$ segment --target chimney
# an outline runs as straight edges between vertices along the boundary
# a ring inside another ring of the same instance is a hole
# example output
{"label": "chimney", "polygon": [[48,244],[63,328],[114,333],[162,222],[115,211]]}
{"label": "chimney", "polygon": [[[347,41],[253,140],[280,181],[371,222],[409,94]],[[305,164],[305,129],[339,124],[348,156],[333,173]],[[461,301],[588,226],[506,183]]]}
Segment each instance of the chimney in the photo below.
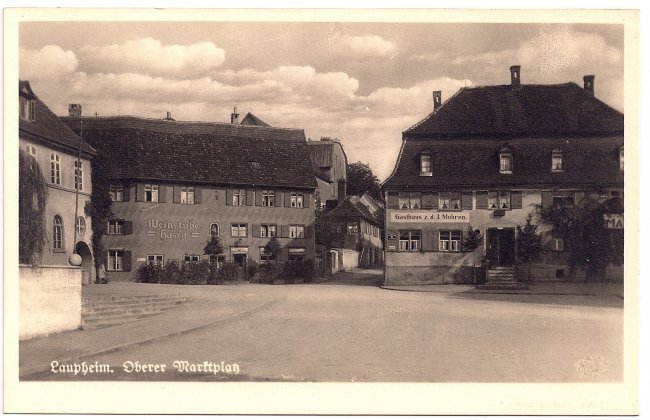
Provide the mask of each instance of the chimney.
{"label": "chimney", "polygon": [[594,82],[595,76],[593,75],[585,75],[584,77],[583,75],[584,86],[584,90],[588,93],[593,96],[594,94]]}
{"label": "chimney", "polygon": [[346,186],[346,180],[344,179],[339,179],[337,183],[337,198],[339,203],[342,203],[345,199],[347,195]]}
{"label": "chimney", "polygon": [[441,97],[441,91],[433,91],[433,107],[434,113],[439,109],[442,104]]}
{"label": "chimney", "polygon": [[514,65],[510,67],[511,77],[511,86],[513,90],[518,89],[521,87],[521,83],[520,79],[521,73],[520,71],[521,67],[520,65]]}
{"label": "chimney", "polygon": [[233,112],[231,115],[231,124],[239,124],[239,114],[237,110],[237,107],[234,107]]}
{"label": "chimney", "polygon": [[82,105],[80,104],[69,104],[68,111],[69,109],[69,116],[72,117],[78,118],[82,116]]}
{"label": "chimney", "polygon": [[165,120],[172,121],[176,121],[172,118],[171,114],[172,113],[168,111],[166,112],[166,116]]}

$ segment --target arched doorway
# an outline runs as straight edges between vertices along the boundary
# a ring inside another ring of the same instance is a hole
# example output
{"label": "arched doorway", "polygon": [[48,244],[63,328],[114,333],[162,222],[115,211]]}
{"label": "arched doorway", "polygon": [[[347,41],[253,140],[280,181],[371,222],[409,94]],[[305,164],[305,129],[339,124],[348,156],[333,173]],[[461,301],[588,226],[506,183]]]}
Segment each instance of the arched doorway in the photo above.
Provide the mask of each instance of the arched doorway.
{"label": "arched doorway", "polygon": [[75,253],[79,255],[82,260],[81,264],[82,274],[82,284],[92,284],[94,279],[92,275],[94,271],[93,261],[92,254],[88,246],[85,242],[81,241],[76,244],[75,249]]}

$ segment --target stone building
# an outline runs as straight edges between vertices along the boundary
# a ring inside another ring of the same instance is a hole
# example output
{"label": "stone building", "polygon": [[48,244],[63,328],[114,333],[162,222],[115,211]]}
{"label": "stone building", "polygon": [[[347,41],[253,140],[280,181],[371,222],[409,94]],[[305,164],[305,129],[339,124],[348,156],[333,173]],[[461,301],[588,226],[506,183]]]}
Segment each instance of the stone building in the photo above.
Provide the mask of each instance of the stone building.
{"label": "stone building", "polygon": [[339,204],[346,198],[347,168],[347,157],[340,142],[336,140],[325,140],[316,141],[308,141],[309,150],[314,172],[316,176],[318,187],[316,193],[316,205],[321,209],[325,209],[327,201],[336,200]]}

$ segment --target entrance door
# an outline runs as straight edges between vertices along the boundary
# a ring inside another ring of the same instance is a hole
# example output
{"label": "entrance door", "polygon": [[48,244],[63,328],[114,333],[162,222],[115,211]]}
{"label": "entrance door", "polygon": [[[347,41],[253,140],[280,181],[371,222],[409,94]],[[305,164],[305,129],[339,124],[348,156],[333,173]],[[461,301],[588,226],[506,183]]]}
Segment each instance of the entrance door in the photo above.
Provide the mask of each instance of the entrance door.
{"label": "entrance door", "polygon": [[246,272],[247,254],[233,254],[233,261],[237,264],[238,268],[238,276],[239,280],[246,280]]}
{"label": "entrance door", "polygon": [[515,230],[512,228],[488,228],[487,233],[487,255],[491,262],[491,266],[512,266],[515,261]]}

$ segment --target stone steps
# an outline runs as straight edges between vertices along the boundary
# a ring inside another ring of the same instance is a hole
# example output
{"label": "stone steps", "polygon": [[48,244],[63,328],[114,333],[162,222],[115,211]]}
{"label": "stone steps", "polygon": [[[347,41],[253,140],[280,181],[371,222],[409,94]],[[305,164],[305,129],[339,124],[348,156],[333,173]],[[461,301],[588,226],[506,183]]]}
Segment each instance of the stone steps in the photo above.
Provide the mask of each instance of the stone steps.
{"label": "stone steps", "polygon": [[515,271],[514,267],[496,267],[491,269],[487,270],[487,281],[485,286],[493,288],[510,288],[517,287],[517,283],[515,275]]}
{"label": "stone steps", "polygon": [[81,329],[95,329],[129,322],[160,313],[173,308],[187,301],[187,299],[179,294],[169,294],[165,295],[102,297],[87,297],[82,300],[82,316]]}

